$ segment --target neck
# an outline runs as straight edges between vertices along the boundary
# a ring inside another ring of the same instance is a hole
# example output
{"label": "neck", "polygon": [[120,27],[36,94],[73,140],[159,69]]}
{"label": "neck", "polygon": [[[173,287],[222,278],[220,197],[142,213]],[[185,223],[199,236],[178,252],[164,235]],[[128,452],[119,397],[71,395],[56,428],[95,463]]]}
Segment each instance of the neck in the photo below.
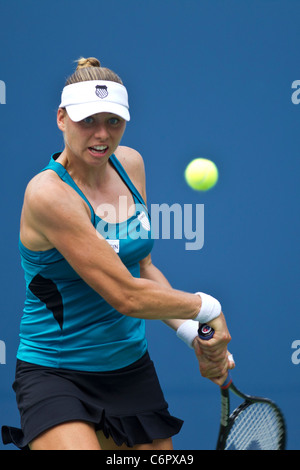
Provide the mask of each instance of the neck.
{"label": "neck", "polygon": [[107,179],[107,171],[109,166],[108,163],[109,157],[105,158],[93,165],[88,163],[87,162],[71,153],[67,147],[66,147],[57,160],[58,162],[62,164],[76,183],[82,186],[87,187],[91,189],[96,189],[102,186]]}

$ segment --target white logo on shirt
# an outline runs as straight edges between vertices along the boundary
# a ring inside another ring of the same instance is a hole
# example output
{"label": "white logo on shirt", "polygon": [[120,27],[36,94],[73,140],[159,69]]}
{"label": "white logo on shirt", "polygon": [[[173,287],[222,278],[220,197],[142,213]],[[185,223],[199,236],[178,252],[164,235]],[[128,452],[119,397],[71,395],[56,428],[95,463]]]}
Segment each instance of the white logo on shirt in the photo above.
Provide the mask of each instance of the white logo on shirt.
{"label": "white logo on shirt", "polygon": [[148,218],[144,212],[142,212],[138,215],[138,219],[145,230],[150,231],[150,224]]}
{"label": "white logo on shirt", "polygon": [[120,245],[120,241],[118,240],[114,240],[106,239],[107,241],[116,253],[119,253]]}

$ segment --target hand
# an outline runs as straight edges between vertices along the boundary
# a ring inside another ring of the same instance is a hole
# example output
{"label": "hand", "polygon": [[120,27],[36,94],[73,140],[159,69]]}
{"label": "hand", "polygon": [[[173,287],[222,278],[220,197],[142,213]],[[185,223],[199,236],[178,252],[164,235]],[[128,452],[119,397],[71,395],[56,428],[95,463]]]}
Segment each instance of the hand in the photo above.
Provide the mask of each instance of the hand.
{"label": "hand", "polygon": [[232,357],[228,351],[227,346],[231,339],[223,313],[221,313],[220,316],[208,324],[215,330],[213,338],[209,340],[202,340],[199,338],[195,338],[193,345],[199,364],[200,372],[202,376],[207,378],[218,385],[222,385],[227,377],[228,370],[234,368],[235,364]]}

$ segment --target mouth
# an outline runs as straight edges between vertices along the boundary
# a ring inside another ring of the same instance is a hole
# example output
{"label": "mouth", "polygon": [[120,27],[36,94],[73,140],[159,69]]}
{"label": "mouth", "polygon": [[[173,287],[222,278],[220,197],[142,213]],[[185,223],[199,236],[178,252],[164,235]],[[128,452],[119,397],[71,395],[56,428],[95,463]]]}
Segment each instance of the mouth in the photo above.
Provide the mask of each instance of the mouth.
{"label": "mouth", "polygon": [[88,148],[90,152],[91,153],[95,156],[101,156],[105,155],[109,148],[107,145],[99,145],[91,147]]}

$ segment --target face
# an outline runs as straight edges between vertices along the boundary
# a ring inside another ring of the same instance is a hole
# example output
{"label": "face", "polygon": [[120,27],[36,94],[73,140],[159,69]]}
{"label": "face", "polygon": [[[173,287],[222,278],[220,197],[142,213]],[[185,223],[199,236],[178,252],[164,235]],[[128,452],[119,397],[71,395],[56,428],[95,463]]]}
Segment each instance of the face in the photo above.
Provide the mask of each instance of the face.
{"label": "face", "polygon": [[66,149],[68,155],[82,159],[89,164],[95,165],[107,160],[114,152],[118,146],[124,133],[126,125],[126,121],[119,116],[109,113],[99,113],[91,116],[81,121],[77,122],[72,121],[64,109],[58,109],[57,122],[59,128],[64,134]]}

